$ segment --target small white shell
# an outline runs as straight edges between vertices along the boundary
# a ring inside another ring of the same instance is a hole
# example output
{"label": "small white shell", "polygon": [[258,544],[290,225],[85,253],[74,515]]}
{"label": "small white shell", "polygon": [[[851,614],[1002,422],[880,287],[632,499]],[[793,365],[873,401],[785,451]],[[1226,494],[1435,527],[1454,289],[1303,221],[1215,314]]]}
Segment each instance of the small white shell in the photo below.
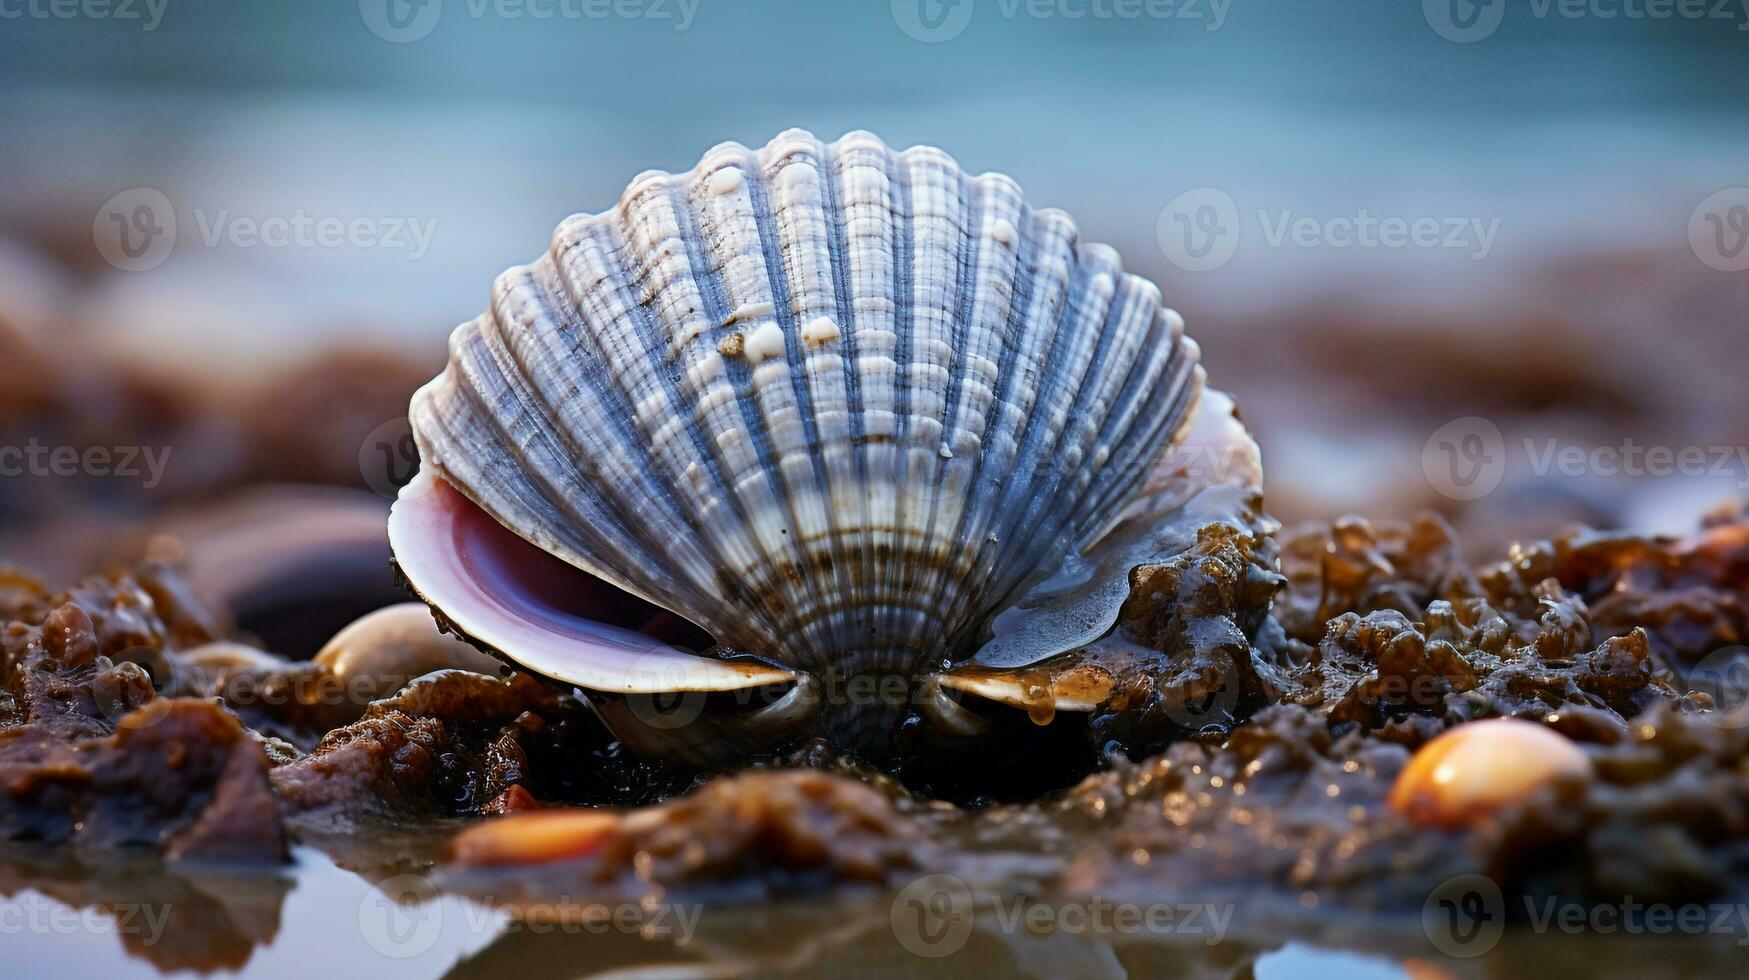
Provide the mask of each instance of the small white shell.
{"label": "small white shell", "polygon": [[455,669],[497,676],[503,665],[460,639],[441,633],[425,603],[402,603],[373,611],[342,629],[311,659],[327,667],[347,685],[348,693],[365,702],[392,695],[410,680],[435,671]]}
{"label": "small white shell", "polygon": [[1594,767],[1585,752],[1570,740],[1546,726],[1513,717],[1471,722],[1449,729],[1420,748],[1401,772],[1389,796],[1389,806],[1420,824],[1455,828],[1478,823],[1510,805],[1520,802],[1557,780],[1588,780]]}

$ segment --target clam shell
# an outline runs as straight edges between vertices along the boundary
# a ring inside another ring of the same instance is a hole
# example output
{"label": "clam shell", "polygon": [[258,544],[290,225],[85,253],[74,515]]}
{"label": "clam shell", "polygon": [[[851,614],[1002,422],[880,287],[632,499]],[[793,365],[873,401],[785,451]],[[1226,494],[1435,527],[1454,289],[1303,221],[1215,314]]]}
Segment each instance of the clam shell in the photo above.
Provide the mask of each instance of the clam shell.
{"label": "clam shell", "polygon": [[[394,505],[389,536],[406,581],[438,610],[439,621],[530,670],[586,689],[608,725],[701,755],[752,730],[807,725],[856,747],[897,722],[890,697],[873,706],[842,693],[846,679],[893,677],[965,733],[980,725],[945,701],[963,695],[1005,700],[1010,671],[1084,645],[1113,626],[1133,568],[1185,549],[1211,520],[1269,531],[1261,512],[1261,460],[1230,399],[1205,389],[1198,347],[1153,284],[1125,272],[1111,248],[1084,242],[1065,213],[1032,208],[1007,176],[966,173],[932,146],[896,151],[864,132],[828,144],[792,129],[761,149],[719,144],[689,173],[643,173],[609,212],[562,221],[545,255],[497,277],[489,310],[449,337],[449,366],[416,394],[409,414],[425,468]],[[681,739],[639,699],[678,692],[715,720]],[[694,656],[701,633],[743,656]],[[739,714],[714,712],[732,694]]]}
{"label": "clam shell", "polygon": [[[1111,248],[1083,242],[1067,214],[1030,206],[1008,176],[968,174],[936,148],[894,149],[859,131],[830,144],[793,129],[758,150],[723,143],[687,173],[643,173],[609,212],[565,219],[544,255],[497,278],[489,311],[454,331],[448,368],[415,395],[409,417],[428,473],[405,490],[389,531],[405,577],[448,621],[533,670],[598,691],[725,690],[788,675],[917,677],[967,658],[990,638],[990,621],[1025,597],[1076,620],[1072,628],[1047,628],[1032,614],[983,663],[1008,668],[1050,656],[1110,626],[1122,597],[1104,589],[1091,607],[1052,597],[1050,582],[1111,571],[1090,556],[1118,525],[1166,525],[1195,490],[1161,468],[1194,417],[1204,387],[1198,349],[1152,283],[1125,272]],[[583,626],[501,589],[455,585],[470,565],[433,542],[468,522],[443,496],[454,491],[523,541],[780,668],[725,667],[631,631]],[[1155,553],[1194,531],[1128,536],[1111,553]],[[551,620],[572,646],[531,639]],[[658,681],[630,677],[633,666],[660,664]]]}

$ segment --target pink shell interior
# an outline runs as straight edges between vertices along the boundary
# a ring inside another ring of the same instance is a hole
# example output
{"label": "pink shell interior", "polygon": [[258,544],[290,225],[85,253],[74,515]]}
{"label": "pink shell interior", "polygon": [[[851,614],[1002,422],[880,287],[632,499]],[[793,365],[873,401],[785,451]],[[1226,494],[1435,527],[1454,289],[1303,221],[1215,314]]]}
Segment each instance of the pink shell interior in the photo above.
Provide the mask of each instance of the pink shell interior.
{"label": "pink shell interior", "polygon": [[571,565],[520,538],[427,468],[401,492],[389,516],[389,539],[399,567],[415,590],[461,630],[537,673],[594,690],[627,693],[657,693],[682,690],[734,690],[794,680],[789,672],[760,663],[706,659],[679,645],[706,646],[710,638],[692,624]]}

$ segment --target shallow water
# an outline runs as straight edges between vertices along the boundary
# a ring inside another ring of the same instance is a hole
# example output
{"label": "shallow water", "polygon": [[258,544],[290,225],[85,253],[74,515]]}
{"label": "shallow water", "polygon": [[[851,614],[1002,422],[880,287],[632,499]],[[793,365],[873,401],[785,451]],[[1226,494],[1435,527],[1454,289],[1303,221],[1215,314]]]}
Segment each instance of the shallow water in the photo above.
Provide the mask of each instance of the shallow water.
{"label": "shallow water", "polygon": [[[876,976],[904,972],[920,975],[1341,977],[1353,980],[1390,977],[1655,976],[1716,975],[1740,965],[1748,935],[1637,937],[1511,931],[1496,941],[1485,932],[1450,956],[1434,944],[1452,939],[1415,916],[1384,918],[1292,909],[1289,902],[1261,893],[1235,906],[1186,900],[1150,905],[1057,904],[1013,895],[984,897],[975,915],[931,917],[932,881],[897,892],[864,891],[762,904],[601,905],[559,897],[522,917],[487,896],[463,897],[433,888],[423,867],[346,870],[320,849],[305,846],[285,873],[148,869],[17,886],[16,850],[5,864],[0,924],[6,935],[6,970],[10,975],[140,977],[247,972],[254,976],[492,977],[653,976]],[[390,850],[417,851],[398,840]]]}

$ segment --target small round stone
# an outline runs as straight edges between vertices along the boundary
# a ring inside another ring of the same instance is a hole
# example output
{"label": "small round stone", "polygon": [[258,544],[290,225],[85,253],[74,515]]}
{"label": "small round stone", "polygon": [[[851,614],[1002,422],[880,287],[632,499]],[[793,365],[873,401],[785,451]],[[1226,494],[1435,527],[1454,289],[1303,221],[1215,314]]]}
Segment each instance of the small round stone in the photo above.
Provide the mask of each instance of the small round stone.
{"label": "small round stone", "polygon": [[400,689],[407,681],[434,671],[454,668],[497,677],[503,665],[465,642],[442,633],[424,603],[410,602],[379,609],[355,621],[334,635],[313,660],[327,667],[366,701],[389,696]]}
{"label": "small round stone", "polygon": [[620,825],[621,817],[615,812],[584,809],[559,809],[518,813],[473,826],[459,833],[451,845],[451,859],[458,864],[474,866],[514,866],[543,864],[588,856],[598,850]]}
{"label": "small round stone", "polygon": [[1588,779],[1594,770],[1589,758],[1575,743],[1543,725],[1511,718],[1471,722],[1444,732],[1417,751],[1396,781],[1388,800],[1392,809],[1423,825],[1456,828],[1469,826],[1510,805],[1524,800],[1558,779]]}

